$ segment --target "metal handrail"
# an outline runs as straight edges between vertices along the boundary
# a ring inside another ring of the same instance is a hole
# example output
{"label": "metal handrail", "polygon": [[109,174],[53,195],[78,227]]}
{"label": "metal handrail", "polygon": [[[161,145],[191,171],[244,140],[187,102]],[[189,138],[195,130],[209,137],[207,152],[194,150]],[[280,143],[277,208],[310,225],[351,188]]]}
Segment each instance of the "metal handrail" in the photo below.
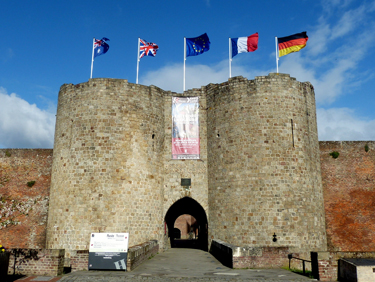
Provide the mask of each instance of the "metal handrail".
{"label": "metal handrail", "polygon": [[305,274],[305,262],[310,262],[311,264],[311,261],[295,257],[294,258],[292,254],[288,254],[289,264],[289,268],[290,270],[291,259],[294,259],[301,260],[303,264],[303,274]]}

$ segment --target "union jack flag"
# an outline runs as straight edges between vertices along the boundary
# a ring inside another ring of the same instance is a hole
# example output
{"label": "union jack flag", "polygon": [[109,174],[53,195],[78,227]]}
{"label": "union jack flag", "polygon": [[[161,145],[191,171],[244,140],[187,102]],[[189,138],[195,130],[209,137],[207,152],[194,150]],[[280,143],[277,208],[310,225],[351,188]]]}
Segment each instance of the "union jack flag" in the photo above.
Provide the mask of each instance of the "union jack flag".
{"label": "union jack flag", "polygon": [[94,58],[100,55],[104,54],[108,51],[109,47],[109,45],[104,41],[109,41],[109,39],[104,37],[101,40],[95,39],[94,46]]}
{"label": "union jack flag", "polygon": [[144,56],[155,56],[158,49],[158,45],[154,43],[148,42],[142,39],[140,39],[140,53],[139,57],[141,58]]}

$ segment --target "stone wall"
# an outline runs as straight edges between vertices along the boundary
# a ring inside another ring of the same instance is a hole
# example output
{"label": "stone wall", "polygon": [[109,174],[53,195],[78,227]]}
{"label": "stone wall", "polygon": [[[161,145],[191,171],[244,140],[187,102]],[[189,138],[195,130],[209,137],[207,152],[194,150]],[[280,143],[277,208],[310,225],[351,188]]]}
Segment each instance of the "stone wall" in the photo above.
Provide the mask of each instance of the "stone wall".
{"label": "stone wall", "polygon": [[153,257],[158,253],[159,249],[159,245],[157,241],[156,240],[152,240],[136,246],[131,247],[128,251],[127,268],[128,271],[132,271],[140,265],[145,261]]}
{"label": "stone wall", "polygon": [[163,194],[162,190],[163,180],[164,126],[164,106],[163,91],[153,86],[149,87],[129,83],[125,80],[113,79],[90,79],[88,83],[63,85],[60,89],[56,124],[50,199],[50,206],[47,230],[47,248],[64,248],[68,259],[72,250],[84,250],[89,248],[90,232],[129,232],[129,247],[153,239],[161,239],[164,230],[162,212]]}
{"label": "stone wall", "polygon": [[[221,84],[213,84],[179,94],[161,90],[155,87],[130,84],[126,80],[110,79],[91,79],[86,83],[62,86],[59,95],[51,186],[51,208],[49,214],[47,242],[47,248],[65,248],[69,257],[69,250],[88,249],[89,232],[130,232],[130,246],[152,239],[163,241],[163,221],[168,215],[169,221],[181,214],[171,215],[168,211],[183,212],[174,205],[187,197],[194,199],[182,209],[196,218],[201,230],[207,229],[204,220],[209,220],[209,238],[223,239],[238,245],[269,246],[275,247],[290,246],[301,248],[323,250],[325,246],[324,216],[316,124],[314,91],[311,84],[298,82],[286,74],[271,74],[265,77],[256,77],[254,81],[238,77]],[[200,148],[200,160],[171,160],[172,125],[171,110],[173,96],[199,96]],[[206,215],[200,214],[198,219],[189,208],[190,204],[200,206]],[[190,178],[192,185],[187,188],[181,186],[181,178]],[[169,229],[173,228],[172,222],[167,222]]]}
{"label": "stone wall", "polygon": [[[50,183],[51,179],[52,153],[52,149],[0,149],[0,244],[7,248],[44,248],[46,237],[46,227],[48,208]],[[27,183],[34,181],[36,182],[30,188]]]}
{"label": "stone wall", "polygon": [[313,267],[313,274],[315,278],[321,281],[336,281],[339,277],[339,270],[338,268],[340,259],[350,258],[361,259],[371,258],[375,258],[375,252],[311,252],[311,259]]}
{"label": "stone wall", "polygon": [[[291,249],[287,247],[250,247],[236,246],[223,241],[214,239],[211,243],[210,253],[224,265],[231,268],[282,268],[290,267],[296,269],[303,269],[301,262],[297,260],[289,260],[288,254],[293,254]],[[307,254],[293,253],[294,258],[307,257]],[[307,266],[306,269],[311,269],[310,262],[306,262]]]}
{"label": "stone wall", "polygon": [[[207,167],[207,131],[206,96],[203,88],[186,91],[182,94],[170,92],[165,92],[164,103],[165,130],[164,141],[164,190],[163,215],[164,217],[172,205],[177,201],[185,197],[189,197],[195,200],[204,210],[208,216],[208,190]],[[171,114],[172,106],[172,96],[187,97],[199,97],[199,126],[200,148],[200,159],[194,160],[176,160],[172,159],[172,118]],[[191,178],[191,186],[187,189],[181,186],[181,178]]]}
{"label": "stone wall", "polygon": [[25,275],[57,276],[63,274],[64,264],[64,250],[35,249],[20,249],[16,250],[12,250],[9,261],[8,274]]}
{"label": "stone wall", "polygon": [[[320,154],[322,170],[322,177],[324,193],[328,247],[329,251],[350,251],[375,252],[375,141],[346,141],[344,142],[320,142]],[[335,159],[329,154],[334,151],[339,152],[339,156]],[[365,147],[367,145],[369,150],[366,152]]]}
{"label": "stone wall", "polygon": [[210,239],[219,239],[240,246],[294,247],[299,250],[326,249],[325,227],[317,132],[314,89],[310,83],[301,83],[285,74],[270,74],[267,76],[257,77],[253,80],[237,77],[219,85],[210,85],[206,86],[207,100],[208,164]]}

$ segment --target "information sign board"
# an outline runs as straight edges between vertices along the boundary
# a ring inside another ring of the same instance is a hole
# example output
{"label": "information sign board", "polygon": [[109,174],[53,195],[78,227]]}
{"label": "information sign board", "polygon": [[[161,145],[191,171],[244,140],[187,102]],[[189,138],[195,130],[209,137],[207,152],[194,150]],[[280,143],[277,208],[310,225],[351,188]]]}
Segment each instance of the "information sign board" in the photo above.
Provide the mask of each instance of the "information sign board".
{"label": "information sign board", "polygon": [[88,270],[126,270],[127,255],[128,249],[128,243],[129,233],[91,233],[89,253],[89,259]]}

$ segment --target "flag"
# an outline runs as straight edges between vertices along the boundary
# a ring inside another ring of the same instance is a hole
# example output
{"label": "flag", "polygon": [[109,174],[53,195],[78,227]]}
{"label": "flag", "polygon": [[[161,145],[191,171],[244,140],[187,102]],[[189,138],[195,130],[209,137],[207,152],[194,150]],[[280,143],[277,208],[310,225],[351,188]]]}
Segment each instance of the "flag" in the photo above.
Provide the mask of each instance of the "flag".
{"label": "flag", "polygon": [[95,39],[94,46],[94,58],[101,55],[106,53],[108,51],[109,47],[109,45],[104,41],[109,41],[109,39],[104,37],[100,40]]}
{"label": "flag", "polygon": [[297,52],[299,51],[306,46],[306,42],[308,41],[308,37],[306,33],[307,32],[302,32],[290,36],[279,38],[278,39],[279,57],[286,55],[293,52]]}
{"label": "flag", "polygon": [[186,57],[191,56],[196,56],[201,54],[204,52],[208,51],[210,47],[210,42],[208,37],[206,33],[198,37],[192,38],[186,38]]}
{"label": "flag", "polygon": [[155,56],[158,49],[158,45],[154,43],[148,42],[144,40],[140,39],[140,51],[139,49],[140,54],[139,57],[141,58],[144,56]]}
{"label": "flag", "polygon": [[231,38],[232,48],[232,58],[239,53],[248,52],[252,52],[256,50],[257,50],[258,46],[258,37],[259,39],[258,32],[247,37]]}

